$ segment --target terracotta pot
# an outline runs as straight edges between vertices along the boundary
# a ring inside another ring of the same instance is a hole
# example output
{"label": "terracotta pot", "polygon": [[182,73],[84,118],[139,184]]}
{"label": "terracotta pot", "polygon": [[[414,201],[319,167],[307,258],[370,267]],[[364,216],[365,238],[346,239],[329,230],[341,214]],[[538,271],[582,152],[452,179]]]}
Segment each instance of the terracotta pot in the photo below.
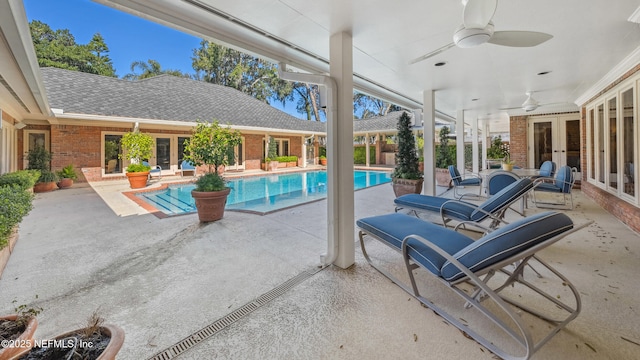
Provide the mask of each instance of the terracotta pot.
{"label": "terracotta pot", "polygon": [[320,164],[324,166],[328,165],[327,164],[327,160],[325,157],[324,159],[320,159]]}
{"label": "terracotta pot", "polygon": [[57,184],[58,188],[63,189],[65,189],[71,187],[73,184],[73,179],[67,178],[62,178]]}
{"label": "terracotta pot", "polygon": [[143,188],[146,187],[148,179],[149,174],[148,170],[147,172],[127,172],[126,174],[128,179],[130,183],[130,187],[133,189]]}
{"label": "terracotta pot", "polygon": [[419,162],[418,164],[418,168],[419,172],[423,173],[424,171],[424,162]]}
{"label": "terracotta pot", "polygon": [[[0,349],[0,359],[12,359],[18,356],[26,353],[30,350],[34,343],[34,334],[38,325],[37,321],[35,317],[31,317],[28,322],[26,326],[25,331],[15,340],[23,344],[31,346],[26,347],[12,347],[4,348]],[[15,314],[13,315],[1,316],[0,320],[6,320],[15,321],[19,315]]]}
{"label": "terracotta pot", "polygon": [[273,171],[277,169],[279,166],[279,162],[277,161],[270,161],[269,164],[269,171]]}
{"label": "terracotta pot", "polygon": [[449,170],[447,169],[437,168],[435,169],[436,181],[437,185],[441,186],[445,186],[449,188],[451,187],[451,183],[452,181]]}
{"label": "terracotta pot", "polygon": [[[97,358],[97,360],[115,360],[117,355],[123,344],[125,337],[124,330],[119,327],[115,325],[107,324],[103,324],[100,328],[101,333],[106,335],[110,337],[109,343],[107,345],[100,355]],[[74,336],[83,331],[83,329],[77,329],[57,336],[53,339],[57,340],[61,340],[69,337]],[[25,352],[25,354],[29,351]]]}
{"label": "terracotta pot", "polygon": [[231,188],[226,188],[224,191],[203,192],[192,190],[191,194],[195,201],[195,204],[197,209],[200,222],[211,222],[219,220],[223,217],[228,194],[230,193]]}
{"label": "terracotta pot", "polygon": [[36,183],[33,188],[33,192],[35,193],[39,193],[48,192],[56,189],[57,187],[56,182],[45,182],[41,183]]}
{"label": "terracotta pot", "polygon": [[420,194],[422,190],[424,180],[422,179],[413,180],[409,179],[393,178],[392,183],[393,189],[396,196],[397,197],[407,194]]}

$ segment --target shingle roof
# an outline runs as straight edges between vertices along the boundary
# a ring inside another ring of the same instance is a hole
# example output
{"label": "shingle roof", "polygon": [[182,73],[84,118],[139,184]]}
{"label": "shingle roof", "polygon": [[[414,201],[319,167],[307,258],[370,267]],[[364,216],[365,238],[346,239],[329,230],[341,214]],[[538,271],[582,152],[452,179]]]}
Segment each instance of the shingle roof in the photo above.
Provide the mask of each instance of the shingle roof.
{"label": "shingle roof", "polygon": [[[387,115],[364,119],[354,120],[354,133],[362,133],[367,132],[371,133],[382,132],[395,132],[397,129],[397,124],[399,119],[403,112],[404,111],[396,111],[387,114]],[[407,112],[410,117],[414,117],[411,112]]]}
{"label": "shingle roof", "polygon": [[326,132],[326,124],[318,122],[302,120],[294,117],[235,89],[199,81],[167,75],[162,75],[142,80],[133,81],[55,68],[42,68],[41,71],[51,108],[63,109],[64,113],[70,113],[192,122],[198,120],[208,120],[217,119],[223,124],[229,123],[233,125],[319,132]]}

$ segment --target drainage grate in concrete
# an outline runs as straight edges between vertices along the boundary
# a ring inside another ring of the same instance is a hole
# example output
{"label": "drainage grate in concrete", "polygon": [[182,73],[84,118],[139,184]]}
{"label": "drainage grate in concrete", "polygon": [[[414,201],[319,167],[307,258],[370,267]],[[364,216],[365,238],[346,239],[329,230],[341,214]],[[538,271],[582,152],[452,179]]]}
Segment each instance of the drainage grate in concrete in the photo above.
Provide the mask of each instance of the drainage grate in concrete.
{"label": "drainage grate in concrete", "polygon": [[149,360],[166,360],[173,359],[204,340],[210,337],[264,305],[270,302],[285,293],[292,288],[319,272],[322,268],[306,271],[288,280],[282,284],[230,313],[204,328],[185,338],[173,345],[152,356]]}

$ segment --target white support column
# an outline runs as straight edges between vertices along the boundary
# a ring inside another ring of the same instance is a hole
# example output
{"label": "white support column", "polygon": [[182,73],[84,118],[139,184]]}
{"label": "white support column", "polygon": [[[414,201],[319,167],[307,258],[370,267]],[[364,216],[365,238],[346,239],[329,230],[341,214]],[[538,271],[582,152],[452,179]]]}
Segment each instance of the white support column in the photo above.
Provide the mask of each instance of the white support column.
{"label": "white support column", "polygon": [[457,163],[456,165],[461,175],[464,175],[465,171],[464,146],[464,110],[457,110],[456,117],[456,151]]}
{"label": "white support column", "polygon": [[479,165],[478,156],[478,147],[479,143],[478,138],[478,119],[476,116],[472,121],[472,173],[478,174],[480,169]]}
{"label": "white support column", "polygon": [[339,154],[353,154],[353,48],[351,35],[344,32],[332,34],[330,41],[330,75],[337,85],[337,104],[330,105],[336,107],[335,116],[331,122],[327,121],[327,178],[328,184],[327,188],[328,210],[327,217],[328,235],[337,245],[337,255],[333,264],[342,268],[347,268],[355,263],[354,228],[354,187],[353,156],[339,156]]}
{"label": "white support column", "polygon": [[301,156],[303,167],[303,168],[306,167],[307,161],[307,157],[306,159],[307,150],[306,139],[303,135],[301,138]]}
{"label": "white support column", "polygon": [[424,164],[424,175],[423,194],[427,195],[436,196],[435,165],[435,92],[432,90],[425,90],[423,93],[423,126],[424,146],[423,150]]}
{"label": "white support column", "polygon": [[370,156],[369,137],[369,133],[365,133],[365,158],[366,156],[365,163],[366,167],[370,167]]}
{"label": "white support column", "polygon": [[482,135],[482,167],[483,169],[487,169],[487,164],[486,166],[488,144],[489,128],[488,119],[484,119],[482,125],[482,130],[483,128]]}

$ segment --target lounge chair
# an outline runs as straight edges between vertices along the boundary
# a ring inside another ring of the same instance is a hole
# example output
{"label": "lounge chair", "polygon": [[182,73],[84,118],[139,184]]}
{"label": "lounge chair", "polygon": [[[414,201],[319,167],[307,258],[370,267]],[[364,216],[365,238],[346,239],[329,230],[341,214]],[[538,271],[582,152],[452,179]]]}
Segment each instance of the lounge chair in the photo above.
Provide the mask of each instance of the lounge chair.
{"label": "lounge chair", "polygon": [[116,168],[117,162],[117,160],[116,159],[112,159],[108,161],[107,168],[105,172],[106,173],[114,173]]}
{"label": "lounge chair", "polygon": [[[504,359],[527,359],[577,316],[582,308],[579,293],[567,278],[538,257],[536,253],[588,224],[575,227],[571,219],[563,213],[546,212],[533,215],[507,225],[475,241],[461,233],[429,223],[408,215],[397,213],[371,217],[358,220],[359,238],[363,254],[369,264],[423,304],[494,353]],[[402,254],[411,285],[401,281],[387,268],[374,264],[365,247],[365,237],[376,239]],[[414,273],[419,268],[426,270],[445,286],[440,288],[431,284],[422,287],[432,293],[437,292],[443,308],[421,294]],[[533,258],[544,267],[549,276],[535,284],[524,279],[524,268]],[[447,287],[464,300],[459,308],[455,308],[456,298],[444,297],[442,293]],[[545,321],[541,326],[535,327],[529,322],[532,318],[523,316],[521,309]],[[490,322],[474,316],[478,313],[485,316]],[[532,300],[536,301],[536,309],[530,307]],[[558,289],[564,289],[561,297]],[[545,291],[540,287],[553,289]],[[464,319],[474,319],[471,323]]]}
{"label": "lounge chair", "polygon": [[[527,178],[522,178],[504,188],[489,198],[479,205],[463,201],[440,197],[417,194],[409,194],[398,197],[394,201],[396,208],[396,212],[401,209],[406,209],[416,212],[432,212],[439,213],[442,218],[443,224],[446,228],[448,222],[455,220],[459,221],[456,227],[471,225],[480,228],[485,232],[490,231],[496,227],[501,223],[508,223],[503,219],[505,211],[509,208],[509,206],[528,193],[534,186],[533,182]],[[486,220],[491,220],[488,225],[480,224]]]}
{"label": "lounge chair", "polygon": [[184,172],[192,172],[194,177],[196,176],[196,171],[197,173],[196,167],[190,162],[186,160],[183,160],[180,165],[180,174],[182,178],[184,176]]}
{"label": "lounge chair", "polygon": [[482,184],[482,178],[474,174],[466,175],[464,179],[460,174],[458,170],[454,165],[450,165],[448,168],[452,181],[454,189],[454,197],[457,197],[459,199],[468,194],[469,193],[462,194],[458,194],[456,190],[460,187],[473,186],[478,186],[478,196],[482,195],[481,194]]}
{"label": "lounge chair", "polygon": [[[533,200],[536,207],[543,208],[551,208],[571,210],[573,209],[573,201],[572,190],[575,180],[574,172],[572,168],[568,166],[562,166],[556,175],[555,179],[541,178],[536,180],[537,184],[533,193]],[[563,198],[563,202],[543,202],[538,200],[536,196],[536,192],[542,192],[562,194]],[[567,203],[567,195],[569,195],[570,201],[570,207]]]}
{"label": "lounge chair", "polygon": [[143,165],[149,166],[151,168],[149,174],[149,180],[150,180],[154,177],[158,177],[158,179],[161,179],[161,173],[162,169],[161,166],[157,165],[151,165],[146,161],[142,161]]}
{"label": "lounge chair", "polygon": [[[487,195],[491,196],[496,194],[503,189],[509,185],[519,180],[521,178],[514,173],[509,171],[498,170],[491,173],[488,177],[486,181],[486,187]],[[521,199],[520,211],[513,210],[517,212],[524,217],[524,210],[526,201],[526,197],[523,196]]]}

